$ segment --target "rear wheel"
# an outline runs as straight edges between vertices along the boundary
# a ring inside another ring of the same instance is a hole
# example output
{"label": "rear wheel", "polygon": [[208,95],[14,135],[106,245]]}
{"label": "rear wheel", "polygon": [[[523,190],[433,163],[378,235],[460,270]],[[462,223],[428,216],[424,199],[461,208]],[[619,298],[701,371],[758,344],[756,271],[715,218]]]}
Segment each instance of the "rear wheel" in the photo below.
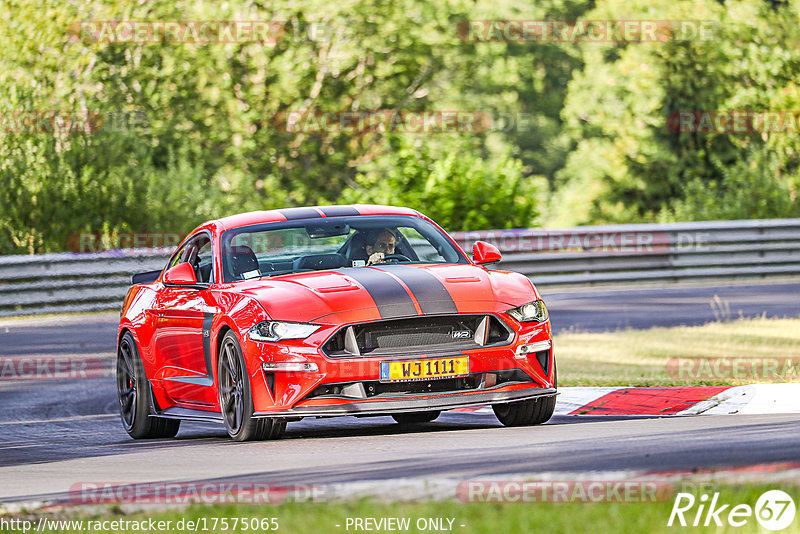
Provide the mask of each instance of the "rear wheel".
{"label": "rear wheel", "polygon": [[225,335],[222,341],[218,358],[218,373],[220,404],[226,429],[231,438],[237,441],[276,439],[285,431],[286,421],[272,418],[255,418],[249,378],[240,346],[233,332],[229,331]]}
{"label": "rear wheel", "polygon": [[426,412],[417,412],[397,414],[392,415],[392,418],[398,423],[403,425],[424,423],[433,421],[440,415],[441,411],[428,411]]}
{"label": "rear wheel", "polygon": [[118,348],[116,374],[117,390],[120,407],[120,413],[123,425],[130,436],[136,439],[168,438],[177,435],[181,421],[150,416],[150,402],[151,394],[149,382],[146,377],[136,343],[131,333],[126,332],[120,342]]}
{"label": "rear wheel", "polygon": [[528,400],[504,404],[497,404],[492,406],[495,414],[500,422],[505,426],[525,426],[541,424],[547,421],[552,417],[556,403],[556,395],[546,397],[541,397]]}

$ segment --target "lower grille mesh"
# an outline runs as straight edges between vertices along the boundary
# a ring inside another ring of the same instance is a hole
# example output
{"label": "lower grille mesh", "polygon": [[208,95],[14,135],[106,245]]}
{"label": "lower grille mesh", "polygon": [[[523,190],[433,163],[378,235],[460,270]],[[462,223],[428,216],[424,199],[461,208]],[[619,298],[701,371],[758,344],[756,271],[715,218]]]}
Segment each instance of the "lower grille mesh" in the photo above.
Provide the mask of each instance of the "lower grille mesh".
{"label": "lower grille mesh", "polygon": [[447,327],[433,327],[428,331],[419,331],[419,329],[398,329],[393,331],[369,332],[365,333],[365,346],[379,348],[391,348],[411,346],[436,345],[449,343],[453,341],[452,336],[451,329]]}

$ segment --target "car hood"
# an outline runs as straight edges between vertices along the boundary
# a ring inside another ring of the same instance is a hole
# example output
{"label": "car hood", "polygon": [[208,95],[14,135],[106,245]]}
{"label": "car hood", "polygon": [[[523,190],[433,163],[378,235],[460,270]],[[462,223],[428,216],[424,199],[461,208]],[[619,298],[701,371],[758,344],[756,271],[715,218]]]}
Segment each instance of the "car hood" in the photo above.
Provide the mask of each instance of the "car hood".
{"label": "car hood", "polygon": [[529,302],[540,297],[528,279],[517,273],[490,271],[475,265],[459,264],[453,265],[429,264],[421,265],[393,264],[368,267],[349,268],[288,275],[237,284],[235,291],[257,300],[274,320],[336,324],[405,317],[457,313],[484,313],[503,310]]}

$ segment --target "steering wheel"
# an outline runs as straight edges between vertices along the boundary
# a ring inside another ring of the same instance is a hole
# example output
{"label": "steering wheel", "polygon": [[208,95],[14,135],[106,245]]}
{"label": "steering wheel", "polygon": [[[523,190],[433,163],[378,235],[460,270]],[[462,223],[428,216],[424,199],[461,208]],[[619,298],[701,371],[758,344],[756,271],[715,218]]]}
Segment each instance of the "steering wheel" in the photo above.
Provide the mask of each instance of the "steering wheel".
{"label": "steering wheel", "polygon": [[384,256],[384,260],[389,260],[404,261],[411,262],[412,260],[404,255],[400,254],[385,254]]}

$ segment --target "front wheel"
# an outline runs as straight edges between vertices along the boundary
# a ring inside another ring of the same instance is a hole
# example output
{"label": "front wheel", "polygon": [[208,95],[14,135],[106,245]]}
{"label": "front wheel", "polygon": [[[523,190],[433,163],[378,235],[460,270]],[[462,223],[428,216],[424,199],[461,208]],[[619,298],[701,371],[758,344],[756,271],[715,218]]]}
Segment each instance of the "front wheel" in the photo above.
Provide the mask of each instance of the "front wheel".
{"label": "front wheel", "polygon": [[525,426],[542,424],[549,420],[553,415],[556,403],[556,395],[546,397],[541,397],[528,400],[515,402],[504,404],[497,404],[492,406],[495,414],[500,422],[505,426]]}
{"label": "front wheel", "polygon": [[135,340],[130,332],[125,332],[118,346],[116,373],[117,390],[120,407],[120,413],[123,426],[130,436],[137,439],[170,438],[176,435],[180,426],[180,421],[158,417],[150,417],[150,384],[146,377]]}
{"label": "front wheel", "polygon": [[218,358],[218,378],[220,403],[222,414],[226,429],[230,437],[236,441],[242,441],[276,439],[282,434],[286,426],[286,421],[272,418],[255,418],[249,378],[240,345],[233,332],[229,331],[225,335],[222,341]]}

